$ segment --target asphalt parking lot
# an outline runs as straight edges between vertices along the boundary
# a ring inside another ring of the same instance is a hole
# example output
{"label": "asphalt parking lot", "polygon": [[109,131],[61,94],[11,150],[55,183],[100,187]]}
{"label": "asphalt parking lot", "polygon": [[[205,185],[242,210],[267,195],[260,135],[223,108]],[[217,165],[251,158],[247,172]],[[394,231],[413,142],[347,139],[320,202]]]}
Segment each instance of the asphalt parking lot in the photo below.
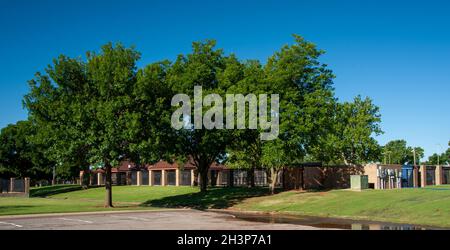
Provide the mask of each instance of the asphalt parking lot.
{"label": "asphalt parking lot", "polygon": [[0,217],[0,230],[309,230],[320,229],[313,227],[300,225],[276,223],[272,223],[252,222],[236,219],[233,215],[213,212],[193,210],[173,210],[171,211],[151,211],[127,212],[99,213],[48,215],[20,216]]}

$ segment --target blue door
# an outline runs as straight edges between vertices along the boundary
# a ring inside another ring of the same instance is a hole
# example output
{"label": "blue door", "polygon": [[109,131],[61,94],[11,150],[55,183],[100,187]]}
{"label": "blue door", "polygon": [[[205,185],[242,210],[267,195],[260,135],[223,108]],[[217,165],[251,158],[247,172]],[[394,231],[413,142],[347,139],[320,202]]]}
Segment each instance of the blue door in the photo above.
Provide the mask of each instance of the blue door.
{"label": "blue door", "polygon": [[409,165],[405,165],[403,166],[402,167],[402,187],[414,187],[413,176],[413,166]]}

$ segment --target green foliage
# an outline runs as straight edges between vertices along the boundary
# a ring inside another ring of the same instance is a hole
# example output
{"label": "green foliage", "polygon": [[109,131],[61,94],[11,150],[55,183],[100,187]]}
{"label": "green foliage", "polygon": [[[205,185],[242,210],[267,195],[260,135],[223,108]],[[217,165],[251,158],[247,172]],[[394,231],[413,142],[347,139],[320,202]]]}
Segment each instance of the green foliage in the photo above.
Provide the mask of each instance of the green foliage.
{"label": "green foliage", "polygon": [[45,154],[46,145],[38,144],[33,142],[32,139],[35,136],[37,128],[29,121],[20,121],[15,124],[10,125],[2,129],[0,135],[0,176],[7,178],[8,177],[29,177],[35,179],[51,179],[52,173],[52,168],[55,163],[48,159]]}
{"label": "green foliage", "polygon": [[[228,155],[226,163],[229,167],[237,169],[247,169],[249,170],[261,167],[262,145],[260,138],[260,130],[249,130],[251,129],[239,130],[237,129],[233,131],[233,141],[228,145],[227,150]],[[252,61],[247,61],[241,64],[234,64],[225,71],[224,78],[224,82],[230,83],[232,81],[227,79],[234,79],[234,84],[227,84],[227,94],[241,94],[245,96],[249,94],[253,94],[257,95],[265,93],[265,74],[259,61],[254,60]],[[245,112],[246,127],[248,126],[249,112],[249,107],[246,103]]]}
{"label": "green foliage", "polygon": [[33,138],[33,142],[46,145],[50,145],[45,151],[46,156],[57,163],[57,172],[64,172],[68,175],[72,176],[80,170],[85,169],[89,166],[87,153],[88,153],[87,135],[83,133],[88,129],[90,120],[89,114],[90,110],[86,109],[86,104],[90,100],[89,87],[86,71],[86,64],[78,59],[71,59],[64,56],[61,56],[53,61],[53,65],[49,66],[46,70],[47,76],[37,72],[35,79],[29,81],[30,91],[24,98],[25,107],[29,110],[29,118],[37,127],[36,135]]}
{"label": "green foliage", "polygon": [[[234,74],[232,68],[239,64],[232,56],[226,57],[221,49],[215,49],[215,41],[208,41],[202,42],[194,42],[192,54],[185,55],[180,55],[168,72],[167,77],[167,82],[172,89],[174,93],[183,93],[193,97],[194,86],[202,86],[204,96],[210,93],[223,94],[226,86],[232,85],[239,79],[238,75]],[[229,130],[221,129],[205,130],[207,129],[184,129],[174,132],[173,140],[170,141],[171,150],[177,159],[179,157],[186,159],[190,158],[198,170],[201,179],[200,183],[202,192],[206,190],[208,169],[213,162],[218,161],[224,156],[226,147],[230,142],[231,138]],[[208,111],[204,107],[203,112]]]}
{"label": "green foliage", "polygon": [[369,98],[363,99],[358,95],[353,102],[335,103],[334,108],[333,115],[329,117],[328,126],[328,130],[325,135],[320,137],[318,143],[312,147],[311,152],[318,160],[331,164],[339,164],[343,163],[347,165],[356,164],[362,164],[370,161],[374,161],[378,159],[380,154],[381,148],[372,136],[383,133],[380,127],[381,117],[378,107],[374,105]]}
{"label": "green foliage", "polygon": [[440,154],[436,153],[435,153],[429,157],[427,162],[425,163],[432,165],[450,165],[450,148],[449,148],[444,152]]}
{"label": "green foliage", "polygon": [[[267,60],[265,66],[255,60],[241,61],[234,55],[225,55],[223,51],[215,48],[216,41],[193,42],[192,53],[178,56],[175,62],[163,61],[153,63],[140,69],[135,66],[141,55],[132,48],[110,44],[104,45],[99,53],[89,52],[86,61],[60,56],[47,69],[45,75],[38,73],[30,83],[31,90],[25,97],[24,102],[30,113],[30,119],[38,128],[32,142],[51,146],[45,150],[46,155],[57,164],[58,171],[71,175],[90,166],[99,165],[108,168],[126,158],[139,164],[152,163],[161,159],[180,162],[189,159],[196,165],[202,181],[202,190],[206,190],[207,172],[211,164],[226,159],[229,166],[250,169],[263,167],[276,173],[284,166],[303,163],[308,155],[327,162],[343,161],[352,164],[359,163],[375,158],[379,148],[372,136],[381,133],[379,125],[380,119],[378,108],[368,99],[355,98],[353,103],[336,104],[332,86],[334,75],[326,65],[320,63],[319,58],[324,52],[299,36],[294,36],[294,44],[284,46]],[[280,119],[280,131],[278,139],[266,142],[259,139],[260,130],[221,130],[191,129],[175,130],[170,126],[171,115],[175,108],[171,106],[171,98],[176,94],[181,93],[193,96],[194,86],[202,86],[204,95],[214,93],[224,96],[228,94],[280,94],[280,109],[277,115]]]}
{"label": "green foliage", "polygon": [[[356,97],[353,102],[337,103],[332,87],[333,74],[324,64],[320,64],[319,59],[323,52],[299,36],[295,36],[295,44],[285,46],[271,57],[263,68],[257,61],[250,61],[241,69],[235,72],[243,72],[245,78],[227,90],[231,93],[253,93],[280,93],[280,135],[277,140],[269,142],[261,142],[254,131],[247,130],[234,132],[236,139],[229,149],[228,165],[246,169],[258,167],[263,167],[272,171],[274,176],[283,166],[290,166],[310,160],[316,160],[332,164],[359,164],[372,160],[378,159],[380,152],[380,147],[373,137],[382,133],[380,126],[381,119],[378,107],[374,105],[369,98]],[[277,180],[273,176],[272,181]]]}
{"label": "green foliage", "polygon": [[164,61],[151,64],[138,71],[136,85],[133,93],[134,99],[133,103],[134,121],[127,125],[132,126],[133,136],[131,136],[128,158],[137,164],[141,164],[157,162],[161,159],[170,159],[173,152],[171,143],[174,139],[174,135],[170,125],[171,105],[171,98],[174,94],[167,82],[167,73],[171,66],[168,61]]}
{"label": "green foliage", "polygon": [[317,49],[315,45],[306,41],[301,36],[294,36],[296,42],[292,45],[286,45],[272,56],[263,68],[258,61],[249,61],[243,65],[242,73],[245,77],[235,85],[229,88],[227,92],[247,94],[252,93],[257,95],[261,93],[268,94],[280,94],[280,110],[278,116],[280,120],[280,135],[275,141],[260,141],[258,135],[260,131],[247,130],[234,132],[234,136],[237,138],[229,148],[229,164],[234,167],[247,168],[265,168],[271,173],[272,191],[274,190],[279,172],[284,166],[294,165],[303,162],[309,147],[314,144],[325,131],[332,106],[334,102],[332,83],[334,76],[327,66],[317,61],[324,52]]}
{"label": "green foliage", "polygon": [[306,41],[299,36],[295,36],[295,44],[290,46],[286,45],[280,51],[275,53],[269,60],[264,69],[266,77],[266,93],[280,93],[280,131],[279,142],[274,142],[280,150],[284,150],[289,164],[293,164],[302,162],[309,146],[317,139],[318,135],[322,134],[327,121],[325,118],[329,113],[329,106],[333,103],[332,82],[334,76],[327,66],[319,63],[318,59],[324,52],[317,49],[315,45]]}
{"label": "green foliage", "polygon": [[419,147],[414,147],[407,146],[407,142],[404,140],[394,140],[389,142],[384,146],[382,150],[384,157],[384,162],[394,164],[403,164],[405,163],[414,164],[414,154],[413,150],[415,150],[416,164],[419,164],[421,159],[424,157],[424,150]]}
{"label": "green foliage", "polygon": [[[162,114],[161,110],[167,110],[167,101],[158,97],[161,95],[168,98],[164,88],[159,88],[165,84],[157,78],[165,73],[165,63],[151,65],[138,73],[136,63],[140,57],[139,53],[132,48],[126,48],[119,44],[115,45],[109,44],[103,46],[100,53],[88,53],[86,62],[61,56],[46,70],[48,75],[37,74],[35,79],[30,82],[31,91],[25,98],[25,104],[29,111],[31,118],[40,128],[35,140],[53,145],[48,151],[48,155],[62,166],[74,171],[85,170],[91,165],[102,164],[107,170],[106,190],[111,190],[110,172],[111,166],[117,166],[121,160],[128,158],[138,162],[142,160],[156,160],[158,144],[157,124],[164,122],[153,122],[160,119],[156,114]],[[112,205],[110,198],[106,206]],[[147,154],[150,145],[152,150]]]}
{"label": "green foliage", "polygon": [[[54,145],[48,152],[52,159],[63,164],[75,165],[81,170],[97,163],[117,165],[122,158],[129,152],[132,144],[143,130],[140,118],[142,107],[152,101],[157,102],[153,99],[145,103],[141,93],[148,93],[142,80],[137,84],[137,73],[136,62],[141,56],[133,49],[126,48],[119,44],[114,47],[111,43],[102,47],[101,53],[88,53],[87,62],[62,56],[55,60],[52,66],[48,67],[46,71],[48,75],[37,74],[36,78],[30,82],[31,91],[25,98],[25,104],[29,111],[31,117],[39,127],[39,134],[36,139]],[[148,108],[155,108],[154,104]],[[149,138],[139,137],[143,139]]]}

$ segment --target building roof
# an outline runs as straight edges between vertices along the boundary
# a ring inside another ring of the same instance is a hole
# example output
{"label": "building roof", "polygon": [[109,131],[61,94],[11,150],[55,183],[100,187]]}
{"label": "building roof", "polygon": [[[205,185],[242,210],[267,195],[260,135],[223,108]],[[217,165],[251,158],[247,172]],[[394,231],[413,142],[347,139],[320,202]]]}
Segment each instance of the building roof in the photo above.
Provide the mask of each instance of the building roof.
{"label": "building roof", "polygon": [[[111,171],[112,173],[125,172],[143,170],[174,170],[179,168],[179,164],[175,162],[171,163],[162,160],[152,165],[146,165],[138,167],[137,168],[136,164],[130,161],[122,161],[119,166],[113,167]],[[216,163],[212,163],[210,167],[211,170],[220,170],[229,169],[225,165]],[[196,168],[192,160],[187,161],[181,168],[188,170],[194,169]],[[105,173],[104,169],[98,169],[91,172],[95,173]]]}
{"label": "building roof", "polygon": [[[162,161],[162,160],[152,165],[149,165],[148,168],[150,170],[155,170],[172,169],[176,169],[180,167],[179,165],[178,163],[174,162],[175,163],[170,163],[166,161]],[[188,162],[184,163],[181,167],[182,168],[188,170],[197,168],[196,167],[191,159]],[[227,167],[225,165],[216,163],[212,163],[214,164],[211,164],[210,169],[215,170],[220,170],[227,169]]]}

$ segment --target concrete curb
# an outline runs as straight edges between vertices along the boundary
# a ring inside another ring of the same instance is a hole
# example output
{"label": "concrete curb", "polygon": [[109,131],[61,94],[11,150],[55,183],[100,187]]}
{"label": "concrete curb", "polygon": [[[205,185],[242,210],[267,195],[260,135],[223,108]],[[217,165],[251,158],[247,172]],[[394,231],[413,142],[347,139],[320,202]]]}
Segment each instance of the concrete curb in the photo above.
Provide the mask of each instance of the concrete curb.
{"label": "concrete curb", "polygon": [[0,219],[18,219],[39,218],[50,217],[69,216],[90,215],[113,214],[139,213],[160,212],[164,212],[187,211],[191,211],[195,209],[190,209],[182,208],[180,209],[154,209],[144,210],[146,209],[140,210],[126,210],[106,211],[102,211],[84,212],[62,213],[58,213],[36,214],[14,215],[4,215],[0,216]]}

